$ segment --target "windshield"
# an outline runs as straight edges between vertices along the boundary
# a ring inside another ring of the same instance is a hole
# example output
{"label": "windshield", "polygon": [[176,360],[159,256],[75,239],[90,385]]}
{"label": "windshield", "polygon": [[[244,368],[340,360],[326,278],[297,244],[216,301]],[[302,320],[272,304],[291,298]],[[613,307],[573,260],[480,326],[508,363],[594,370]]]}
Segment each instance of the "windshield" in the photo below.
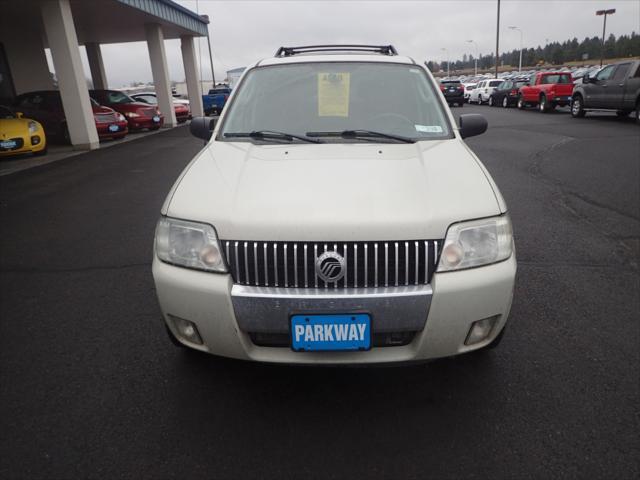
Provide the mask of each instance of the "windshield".
{"label": "windshield", "polygon": [[121,104],[132,103],[135,101],[130,97],[122,92],[114,91],[107,91],[106,94],[107,103],[114,104]]}
{"label": "windshield", "polygon": [[0,119],[11,119],[16,118],[12,111],[6,107],[2,106],[0,106]]}
{"label": "windshield", "polygon": [[[342,62],[321,63],[317,62],[256,68],[248,73],[230,105],[217,139],[229,141],[255,141],[255,138],[238,138],[237,134],[260,131],[274,131],[303,136],[311,132],[324,141],[339,142],[372,141],[371,138],[361,138],[356,136],[324,138],[323,132],[369,131],[421,140],[450,137],[451,129],[442,107],[424,71],[416,66],[386,63]],[[394,141],[377,136],[375,141]]]}

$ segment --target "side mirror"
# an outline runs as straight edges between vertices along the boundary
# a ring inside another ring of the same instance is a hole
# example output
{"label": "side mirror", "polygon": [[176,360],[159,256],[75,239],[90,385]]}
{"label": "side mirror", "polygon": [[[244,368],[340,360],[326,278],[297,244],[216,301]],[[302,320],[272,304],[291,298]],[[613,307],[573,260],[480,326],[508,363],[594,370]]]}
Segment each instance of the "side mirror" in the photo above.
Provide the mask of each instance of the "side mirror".
{"label": "side mirror", "polygon": [[15,114],[17,119],[23,118],[23,116],[24,116],[22,112],[16,112]]}
{"label": "side mirror", "polygon": [[462,138],[466,138],[482,134],[486,131],[488,127],[488,123],[486,119],[483,115],[479,114],[462,114],[459,119],[460,133]]}
{"label": "side mirror", "polygon": [[216,123],[217,117],[195,117],[191,120],[190,127],[190,133],[194,136],[202,139],[209,142]]}

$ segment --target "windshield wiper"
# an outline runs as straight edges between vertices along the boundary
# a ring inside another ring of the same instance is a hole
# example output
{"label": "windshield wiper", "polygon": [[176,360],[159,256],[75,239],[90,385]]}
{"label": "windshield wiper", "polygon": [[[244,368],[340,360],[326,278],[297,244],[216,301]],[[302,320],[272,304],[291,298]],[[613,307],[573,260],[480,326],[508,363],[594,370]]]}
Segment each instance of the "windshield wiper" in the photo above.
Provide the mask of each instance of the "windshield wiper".
{"label": "windshield wiper", "polygon": [[407,137],[379,132],[375,131],[358,129],[358,130],[329,131],[327,132],[308,132],[305,134],[309,137],[331,137],[354,138],[365,138],[369,137],[386,138],[408,143],[415,143],[414,139]]}
{"label": "windshield wiper", "polygon": [[259,130],[261,131],[225,133],[222,136],[232,138],[250,138],[263,140],[278,139],[282,139],[292,141],[295,139],[311,143],[323,143],[322,140],[309,138],[306,136],[291,134],[283,132],[266,130]]}

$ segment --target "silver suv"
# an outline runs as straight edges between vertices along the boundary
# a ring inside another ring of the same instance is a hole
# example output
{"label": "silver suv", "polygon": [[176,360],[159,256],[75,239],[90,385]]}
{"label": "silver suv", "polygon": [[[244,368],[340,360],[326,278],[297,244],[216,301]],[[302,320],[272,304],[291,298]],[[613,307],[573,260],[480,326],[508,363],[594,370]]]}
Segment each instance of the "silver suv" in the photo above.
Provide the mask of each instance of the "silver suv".
{"label": "silver suv", "polygon": [[462,138],[484,132],[488,126],[482,115],[462,115],[457,127],[443,96],[429,71],[408,57],[399,56],[392,46],[348,46],[280,48],[274,58],[264,59],[247,68],[218,121],[208,118],[193,119],[191,131],[209,142],[181,174],[166,199],[156,231],[153,271],[159,302],[170,337],[176,344],[219,355],[248,360],[305,364],[383,363],[429,359],[473,351],[499,342],[511,306],[516,268],[511,224],[503,198],[484,166],[466,145]]}

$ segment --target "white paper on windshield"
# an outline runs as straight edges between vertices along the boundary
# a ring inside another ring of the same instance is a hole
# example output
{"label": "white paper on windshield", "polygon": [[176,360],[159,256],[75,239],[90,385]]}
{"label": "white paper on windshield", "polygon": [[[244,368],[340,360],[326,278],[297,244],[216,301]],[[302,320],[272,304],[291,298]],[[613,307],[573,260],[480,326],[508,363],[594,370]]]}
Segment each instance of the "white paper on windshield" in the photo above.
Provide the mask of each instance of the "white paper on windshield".
{"label": "white paper on windshield", "polygon": [[340,73],[332,72],[334,73],[318,73],[318,116],[348,117],[349,111],[350,73],[346,72]]}
{"label": "white paper on windshield", "polygon": [[416,131],[426,133],[442,133],[443,131],[442,127],[438,125],[434,126],[417,125],[416,123],[415,127]]}

